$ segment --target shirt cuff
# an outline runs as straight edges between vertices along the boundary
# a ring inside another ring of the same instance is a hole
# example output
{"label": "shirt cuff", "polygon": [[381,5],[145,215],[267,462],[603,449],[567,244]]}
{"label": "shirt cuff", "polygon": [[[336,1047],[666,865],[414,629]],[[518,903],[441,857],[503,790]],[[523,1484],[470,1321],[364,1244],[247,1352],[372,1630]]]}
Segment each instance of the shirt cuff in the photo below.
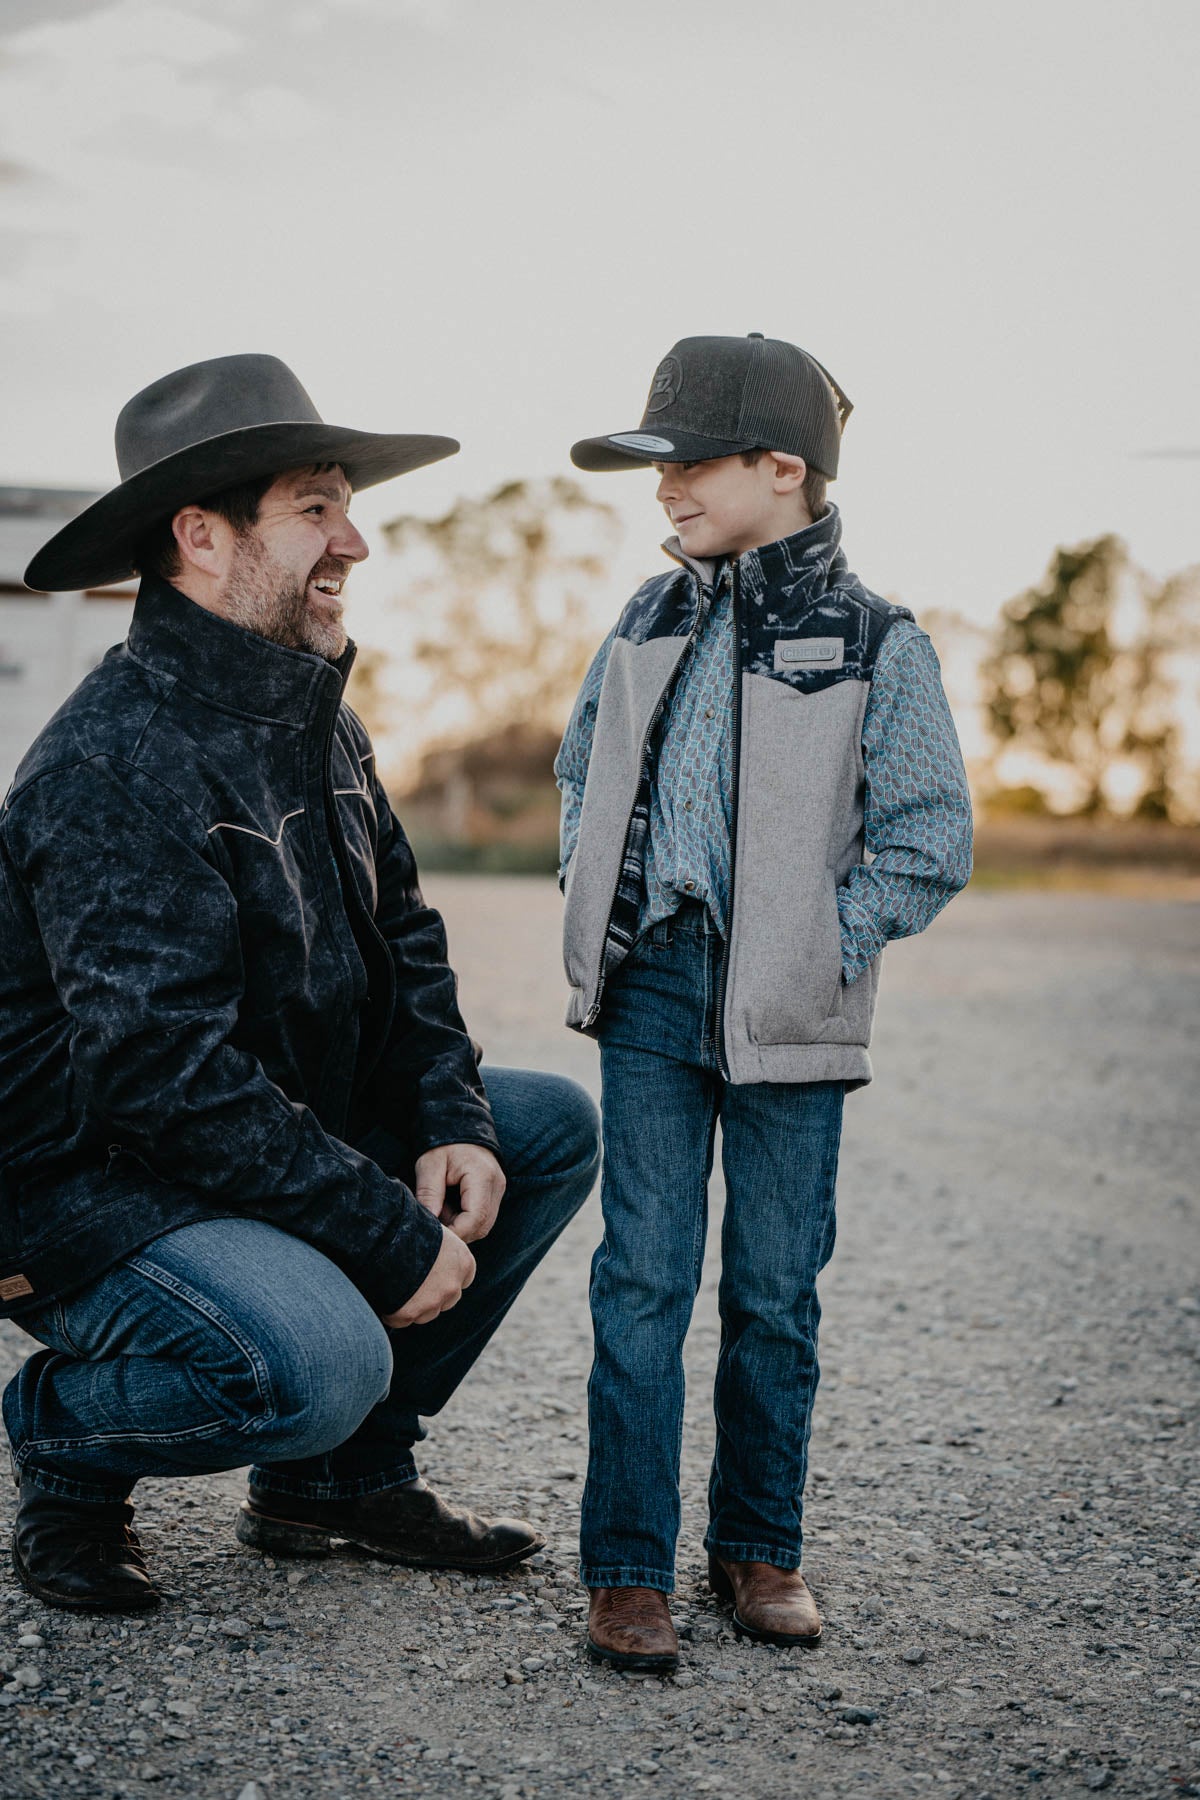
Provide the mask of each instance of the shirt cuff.
{"label": "shirt cuff", "polygon": [[846,888],[839,888],[837,901],[841,931],[842,973],[846,985],[852,984],[871,965],[882,950],[887,940],[872,917],[850,894]]}

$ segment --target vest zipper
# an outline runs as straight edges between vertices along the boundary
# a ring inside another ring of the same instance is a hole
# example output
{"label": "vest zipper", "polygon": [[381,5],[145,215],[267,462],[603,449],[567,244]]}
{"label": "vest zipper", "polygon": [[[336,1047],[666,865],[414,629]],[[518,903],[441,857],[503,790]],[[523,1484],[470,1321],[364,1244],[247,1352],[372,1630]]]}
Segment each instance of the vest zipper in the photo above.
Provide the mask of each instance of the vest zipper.
{"label": "vest zipper", "polygon": [[[682,668],[686,655],[690,653],[709,610],[703,582],[695,571],[691,571],[697,583],[699,598],[696,616],[686,645],[659,698],[642,738],[638,762],[639,767],[638,792],[641,786],[641,774],[651,738],[665,707],[667,698]],[[622,854],[610,904],[606,917],[601,949],[601,962],[594,999],[584,1019],[581,1029],[586,1032],[594,1025],[600,1014],[605,981],[605,956],[613,909],[624,863],[624,851],[632,816],[631,812],[622,846]]]}
{"label": "vest zipper", "polygon": [[733,756],[730,837],[730,872],[725,944],[723,957],[718,1012],[720,1036],[720,1059],[725,1080],[731,1079],[727,1043],[726,1010],[729,966],[733,939],[739,799],[740,791],[742,672],[740,650],[738,557],[730,558],[733,673]]}

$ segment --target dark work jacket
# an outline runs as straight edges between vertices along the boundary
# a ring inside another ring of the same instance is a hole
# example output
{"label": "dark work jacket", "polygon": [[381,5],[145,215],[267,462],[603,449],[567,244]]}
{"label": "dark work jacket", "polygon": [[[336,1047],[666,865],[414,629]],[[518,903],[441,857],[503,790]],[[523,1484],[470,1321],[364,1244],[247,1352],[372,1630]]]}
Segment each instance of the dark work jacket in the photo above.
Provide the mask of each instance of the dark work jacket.
{"label": "dark work jacket", "polygon": [[211,615],[162,580],[143,580],[129,636],[74,692],[25,756],[0,813],[0,1313],[18,1314],[88,1280],[164,1231],[213,1216],[257,1217],[311,1243],[337,1263],[380,1311],[399,1307],[433,1266],[442,1233],[405,1185],[353,1146],[381,1128],[404,1149],[395,1167],[444,1142],[498,1146],[476,1055],[459,1013],[441,917],[423,903],[412,853],[377,776],[367,732],[341,700],[354,649],[337,662],[282,648]]}

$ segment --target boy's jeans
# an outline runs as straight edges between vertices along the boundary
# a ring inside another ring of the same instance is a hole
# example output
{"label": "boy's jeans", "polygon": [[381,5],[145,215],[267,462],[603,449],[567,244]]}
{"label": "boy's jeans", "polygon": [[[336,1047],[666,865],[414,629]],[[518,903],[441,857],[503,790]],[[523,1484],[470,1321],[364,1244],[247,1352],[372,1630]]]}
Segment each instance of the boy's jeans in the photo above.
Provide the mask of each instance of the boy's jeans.
{"label": "boy's jeans", "polygon": [[761,1561],[792,1570],[801,1562],[801,1516],[812,1405],[818,1377],[816,1277],[833,1252],[834,1198],[844,1090],[843,1083],[727,1085],[720,1072],[720,1008],[723,943],[701,905],[691,902],[643,938],[610,980],[601,1021],[604,1239],[593,1260],[591,1298],[596,1354],[589,1386],[590,1460],[581,1516],[581,1578],[587,1587],[644,1586],[671,1592],[680,1519],[679,1475],[684,1393],[682,1347],[701,1273],[715,1123],[721,1120],[726,1191],[719,1300],[722,1329],[715,1389],[716,1447],[710,1484],[707,1548],[730,1561]]}
{"label": "boy's jeans", "polygon": [[[564,1078],[516,1069],[484,1070],[509,1182],[493,1231],[473,1246],[477,1277],[456,1306],[428,1325],[388,1331],[342,1271],[312,1246],[256,1219],[218,1218],[168,1232],[112,1268],[88,1287],[19,1321],[48,1347],[30,1358],[4,1392],[4,1422],[24,1480],[81,1501],[123,1499],[140,1477],[215,1471],[255,1463],[254,1484],[277,1494],[342,1500],[402,1484],[417,1475],[412,1449],[424,1435],[419,1416],[438,1412],[467,1372],[526,1280],[593,1186],[598,1158],[596,1111],[585,1091]],[[401,1173],[402,1147],[381,1130],[359,1145],[390,1171]]]}

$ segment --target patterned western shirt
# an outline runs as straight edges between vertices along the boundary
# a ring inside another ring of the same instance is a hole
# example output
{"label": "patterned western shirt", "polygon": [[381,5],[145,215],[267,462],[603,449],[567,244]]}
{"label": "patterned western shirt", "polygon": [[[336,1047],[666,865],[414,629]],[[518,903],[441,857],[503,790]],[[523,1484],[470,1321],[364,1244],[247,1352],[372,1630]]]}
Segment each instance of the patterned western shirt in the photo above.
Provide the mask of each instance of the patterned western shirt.
{"label": "patterned western shirt", "polygon": [[[947,871],[945,823],[926,802],[932,793],[958,793],[969,808],[961,752],[929,637],[908,619],[900,619],[887,631],[876,664],[863,720],[865,847],[874,860],[856,866],[838,894],[844,978],[849,983],[866,969],[888,940],[924,930],[945,902],[948,876],[962,885],[970,875],[969,838],[956,849],[966,866]],[[706,613],[670,693],[656,753],[643,860],[644,888],[638,918],[638,932],[671,915],[686,898],[704,902],[722,936],[726,933],[730,890],[733,765],[734,646],[730,570],[725,563],[705,596]],[[554,769],[562,793],[561,868],[564,874],[576,844],[598,702],[615,630],[603,642],[580,689]]]}

